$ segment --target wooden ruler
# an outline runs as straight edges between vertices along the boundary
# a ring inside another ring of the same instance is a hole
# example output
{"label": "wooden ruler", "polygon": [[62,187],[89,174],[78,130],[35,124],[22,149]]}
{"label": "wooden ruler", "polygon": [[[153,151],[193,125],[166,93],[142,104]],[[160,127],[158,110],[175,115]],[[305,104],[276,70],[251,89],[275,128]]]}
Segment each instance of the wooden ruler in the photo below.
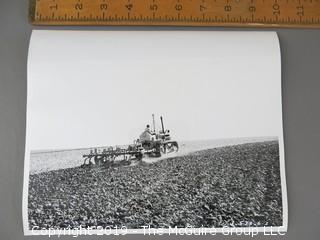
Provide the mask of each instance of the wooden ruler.
{"label": "wooden ruler", "polygon": [[312,27],[316,28],[320,27],[320,0],[30,0],[30,23],[37,25],[142,25],[185,26],[243,26],[266,27]]}

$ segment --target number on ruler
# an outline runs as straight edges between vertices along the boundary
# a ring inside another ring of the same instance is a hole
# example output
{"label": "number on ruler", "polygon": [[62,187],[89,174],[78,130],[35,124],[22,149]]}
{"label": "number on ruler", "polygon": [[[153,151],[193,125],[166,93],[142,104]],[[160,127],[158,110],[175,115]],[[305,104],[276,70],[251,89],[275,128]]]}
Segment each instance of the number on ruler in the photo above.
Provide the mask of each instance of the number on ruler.
{"label": "number on ruler", "polygon": [[150,6],[150,10],[155,11],[159,10],[158,9],[158,5],[156,4],[151,4]]}
{"label": "number on ruler", "polygon": [[75,5],[75,9],[78,10],[82,10],[83,8],[83,4],[81,3],[76,3]]}
{"label": "number on ruler", "polygon": [[256,12],[256,7],[254,6],[250,6],[249,9],[250,12],[252,13]]}
{"label": "number on ruler", "polygon": [[200,5],[200,11],[202,12],[206,10],[207,9],[206,6],[202,5]]}
{"label": "number on ruler", "polygon": [[226,12],[230,12],[232,10],[232,6],[230,5],[226,5],[224,8],[225,13]]}
{"label": "number on ruler", "polygon": [[297,15],[300,16],[304,16],[304,9],[303,5],[299,5],[298,7],[297,5]]}
{"label": "number on ruler", "polygon": [[275,4],[274,3],[272,7],[273,9],[273,15],[277,15],[275,16],[280,15],[280,5],[276,3]]}
{"label": "number on ruler", "polygon": [[58,5],[56,3],[55,5],[51,5],[49,6],[50,10],[57,10],[58,9]]}
{"label": "number on ruler", "polygon": [[125,7],[129,10],[127,11],[131,11],[132,7],[133,9],[133,4],[130,3],[130,4],[125,5]]}
{"label": "number on ruler", "polygon": [[180,11],[184,8],[183,7],[181,3],[177,3],[175,6],[176,11]]}
{"label": "number on ruler", "polygon": [[106,3],[101,3],[100,6],[100,10],[107,10],[108,6]]}

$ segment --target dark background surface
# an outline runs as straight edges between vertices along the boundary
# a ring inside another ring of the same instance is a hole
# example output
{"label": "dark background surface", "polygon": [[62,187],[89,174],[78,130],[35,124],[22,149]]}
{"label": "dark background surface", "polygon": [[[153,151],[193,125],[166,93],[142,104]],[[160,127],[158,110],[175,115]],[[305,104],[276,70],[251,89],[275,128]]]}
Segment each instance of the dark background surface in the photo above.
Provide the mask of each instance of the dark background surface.
{"label": "dark background surface", "polygon": [[[280,40],[282,59],[283,108],[286,163],[286,175],[288,192],[289,212],[289,222],[288,233],[284,236],[259,236],[252,239],[268,239],[313,240],[320,239],[320,157],[320,126],[320,74],[320,30],[276,29],[266,29],[277,31]],[[28,0],[0,0],[0,240],[23,239],[22,214],[22,194],[24,155],[26,102],[27,92],[27,54],[30,35],[33,28],[42,29],[117,30],[200,30],[220,31],[231,30],[255,30],[257,29],[207,28],[151,28],[92,27],[64,27],[33,27],[27,23],[27,16]],[[148,239],[148,236],[128,235],[123,237],[107,236],[93,236],[92,239]],[[245,236],[237,237],[218,235],[197,237],[204,239],[251,239]],[[196,236],[150,236],[155,239],[192,239]],[[37,236],[24,238],[28,239],[49,239],[45,236]],[[62,239],[76,239],[71,236]],[[87,239],[88,237],[83,236],[78,239]]]}

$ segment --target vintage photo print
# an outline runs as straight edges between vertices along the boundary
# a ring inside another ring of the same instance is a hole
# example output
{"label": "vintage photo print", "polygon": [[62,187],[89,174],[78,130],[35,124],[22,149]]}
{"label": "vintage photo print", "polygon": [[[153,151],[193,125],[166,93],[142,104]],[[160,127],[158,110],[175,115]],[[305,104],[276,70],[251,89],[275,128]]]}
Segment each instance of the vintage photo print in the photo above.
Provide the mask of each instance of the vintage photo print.
{"label": "vintage photo print", "polygon": [[281,91],[281,64],[279,42],[276,34],[272,32],[171,32],[55,31],[33,31],[30,43],[28,62],[27,126],[23,199],[24,230],[26,235],[45,234],[72,234],[72,230],[89,230],[94,234],[109,234],[120,230],[126,233],[149,233],[161,229],[162,232],[196,230],[221,232],[224,227],[237,230],[254,229],[266,232],[278,227],[284,233],[287,229],[287,202],[285,178]]}

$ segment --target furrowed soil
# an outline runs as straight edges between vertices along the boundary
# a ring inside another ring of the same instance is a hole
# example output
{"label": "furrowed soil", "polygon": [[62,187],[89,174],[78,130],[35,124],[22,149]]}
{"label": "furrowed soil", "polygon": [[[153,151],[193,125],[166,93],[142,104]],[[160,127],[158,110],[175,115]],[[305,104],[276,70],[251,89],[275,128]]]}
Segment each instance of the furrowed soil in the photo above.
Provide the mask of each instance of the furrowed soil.
{"label": "furrowed soil", "polygon": [[188,155],[166,159],[150,164],[143,163],[133,166],[125,166],[114,168],[84,168],[80,167],[64,169],[30,175],[28,207],[29,228],[36,226],[43,228],[58,227],[68,227],[73,228],[81,226],[125,226],[132,229],[148,225],[155,228],[173,226],[182,227],[216,227],[282,226],[282,203],[279,158],[279,148],[277,140],[268,142],[251,143],[199,151]]}

